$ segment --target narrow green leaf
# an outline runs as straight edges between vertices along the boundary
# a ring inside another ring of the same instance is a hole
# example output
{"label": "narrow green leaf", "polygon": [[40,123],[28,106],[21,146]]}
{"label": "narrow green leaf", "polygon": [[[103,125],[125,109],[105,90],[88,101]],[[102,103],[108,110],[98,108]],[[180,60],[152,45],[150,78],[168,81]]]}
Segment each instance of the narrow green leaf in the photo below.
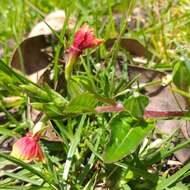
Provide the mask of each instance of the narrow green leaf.
{"label": "narrow green leaf", "polygon": [[[168,146],[172,146],[170,144],[165,147],[163,147],[157,151],[155,151],[155,153],[149,157],[149,155],[147,155],[147,157],[145,161],[144,160],[144,165],[145,163],[148,167],[149,166],[159,161],[168,157],[174,153],[175,152],[179,150],[188,146],[189,146],[190,142],[190,139],[186,141],[179,144],[170,150],[168,150]],[[169,142],[169,139],[168,140]]]}
{"label": "narrow green leaf", "polygon": [[190,163],[187,164],[182,168],[174,174],[171,176],[167,178],[164,178],[163,181],[162,179],[158,185],[157,184],[156,190],[162,190],[166,189],[166,188],[174,183],[181,178],[184,174],[190,170]]}
{"label": "narrow green leaf", "polygon": [[50,180],[44,175],[42,174],[43,173],[37,170],[29,164],[26,163],[16,158],[6,154],[2,153],[0,153],[0,157],[2,157],[20,166],[29,171],[38,176],[48,183],[51,184]]}
{"label": "narrow green leaf", "polygon": [[86,185],[85,184],[84,190],[93,190],[95,185],[98,174],[97,172],[93,174],[93,175]]}
{"label": "narrow green leaf", "polygon": [[169,190],[189,190],[189,188],[184,184],[180,182],[180,183],[177,184],[173,187],[167,189]]}
{"label": "narrow green leaf", "polygon": [[16,72],[6,64],[0,59],[0,71],[4,72],[5,74],[13,78],[14,78],[20,82],[20,83],[27,84],[31,83],[34,84],[33,82],[27,79],[27,78],[20,74]]}
{"label": "narrow green leaf", "polygon": [[15,136],[16,134],[17,133],[12,130],[6,128],[5,129],[3,125],[0,125],[0,134],[7,136]]}
{"label": "narrow green leaf", "polygon": [[21,85],[19,86],[27,92],[27,93],[33,95],[31,96],[35,96],[39,99],[43,99],[41,100],[48,101],[50,99],[49,95],[44,90],[39,87],[36,86],[32,84],[28,84],[30,85]]}
{"label": "narrow green leaf", "polygon": [[15,173],[5,172],[5,175],[9,176],[9,177],[17,179],[25,182],[30,183],[34,185],[41,186],[42,183],[43,182],[36,179],[31,179],[31,177],[27,177],[23,175],[21,175],[17,173]]}
{"label": "narrow green leaf", "polygon": [[49,117],[55,117],[53,118],[61,117],[63,116],[62,111],[63,110],[61,110],[55,105],[53,105],[55,104],[51,102],[49,103],[41,103],[35,102],[31,104],[35,109],[45,112]]}
{"label": "narrow green leaf", "polygon": [[66,181],[68,177],[69,171],[70,169],[73,156],[74,155],[78,145],[80,141],[82,131],[82,127],[83,127],[86,116],[84,114],[81,119],[81,121],[77,130],[75,134],[72,143],[71,141],[71,145],[69,151],[67,155],[67,159],[64,166],[63,179],[64,180]]}
{"label": "narrow green leaf", "polygon": [[3,187],[2,185],[0,189],[3,190],[21,190],[19,189],[26,190],[51,190],[53,189],[49,187],[45,187],[31,186],[22,186],[22,188],[19,184],[19,186],[15,186],[11,185],[12,186],[5,185]]}
{"label": "narrow green leaf", "polygon": [[178,88],[172,88],[172,91],[177,93],[180,94],[180,95],[185,97],[186,98],[190,98],[190,93],[183,91],[185,90],[181,90]]}

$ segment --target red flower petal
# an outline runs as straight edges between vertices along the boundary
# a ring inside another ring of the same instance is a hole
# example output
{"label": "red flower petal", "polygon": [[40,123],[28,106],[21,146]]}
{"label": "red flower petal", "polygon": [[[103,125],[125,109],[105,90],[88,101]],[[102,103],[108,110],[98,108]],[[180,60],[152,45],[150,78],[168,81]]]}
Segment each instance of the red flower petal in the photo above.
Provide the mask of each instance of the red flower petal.
{"label": "red flower petal", "polygon": [[95,37],[93,29],[92,29],[88,26],[89,25],[85,23],[79,30],[75,33],[74,40],[73,44],[70,49],[70,52],[73,53],[80,55],[83,50],[88,48],[92,48],[97,46],[103,42],[103,40],[102,39],[98,39]]}

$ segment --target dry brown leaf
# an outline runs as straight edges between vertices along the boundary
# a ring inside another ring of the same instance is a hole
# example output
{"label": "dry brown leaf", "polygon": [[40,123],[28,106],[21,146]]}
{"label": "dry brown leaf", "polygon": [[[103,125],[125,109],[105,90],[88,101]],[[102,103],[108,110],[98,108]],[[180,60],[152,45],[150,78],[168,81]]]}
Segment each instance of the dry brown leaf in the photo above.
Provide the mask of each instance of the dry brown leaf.
{"label": "dry brown leaf", "polygon": [[174,153],[175,156],[180,162],[184,164],[185,163],[188,161],[189,161],[190,157],[190,147],[186,148],[184,148]]}
{"label": "dry brown leaf", "polygon": [[49,46],[48,37],[43,35],[39,35],[41,36],[38,36],[30,38],[24,40],[16,50],[14,54],[12,59],[11,66],[21,71],[22,71],[28,75],[30,75],[46,67],[49,63],[48,56],[42,51],[45,49]]}
{"label": "dry brown leaf", "polygon": [[[186,103],[184,98],[178,94],[174,93],[173,94],[169,85],[164,87],[160,85],[156,85],[156,86],[149,87],[145,87],[144,92],[146,93],[145,94],[149,95],[149,104],[146,108],[147,110],[151,111],[181,111],[181,109],[186,110]],[[190,137],[190,122],[185,120],[159,120],[156,125],[159,130],[163,133],[170,135],[172,133],[177,129],[181,130],[180,136],[181,136],[180,142],[182,142],[184,138],[186,139]],[[128,70],[129,74],[129,78],[131,79],[140,74],[141,74],[139,78],[139,82],[144,83],[150,82],[156,80],[162,79],[164,77],[165,73],[160,72],[135,66],[129,66]],[[174,153],[175,157],[182,163],[184,163],[190,159],[190,147],[188,147]],[[176,98],[179,103],[180,107],[176,101]]]}
{"label": "dry brown leaf", "polygon": [[[134,39],[122,38],[121,38],[119,43],[121,47],[125,49],[133,55],[137,57],[147,57],[151,55],[141,43]],[[116,40],[115,38],[113,39],[108,39],[105,43],[106,48],[111,49],[109,48],[113,47],[114,44]]]}
{"label": "dry brown leaf", "polygon": [[[44,21],[43,21],[39,23],[33,28],[28,37],[32,37],[42,35],[47,35],[52,34],[52,29],[51,31],[50,27],[54,30],[58,32],[61,31],[62,28],[65,20],[65,14],[64,10],[57,10],[49,14],[45,17]],[[74,18],[70,18],[69,22],[67,23],[69,24],[68,28],[70,29],[74,27],[76,20]]]}
{"label": "dry brown leaf", "polygon": [[[36,25],[32,30],[29,35],[19,46],[14,53],[12,59],[11,63],[12,67],[13,67],[25,73],[33,82],[37,82],[39,78],[43,75],[45,69],[51,61],[52,57],[49,56],[46,51],[48,47],[50,47],[51,42],[54,41],[56,42],[53,36],[53,33],[51,29],[52,29],[58,32],[62,29],[65,19],[65,12],[62,10],[58,10],[56,11],[51,13],[46,16],[44,20]],[[75,23],[75,19],[71,18],[68,23],[69,24],[68,28],[70,29],[74,27]]]}
{"label": "dry brown leaf", "polygon": [[48,126],[47,131],[46,129],[45,136],[46,140],[51,141],[57,142],[55,141],[62,142],[63,141],[55,132],[53,128],[50,126]]}

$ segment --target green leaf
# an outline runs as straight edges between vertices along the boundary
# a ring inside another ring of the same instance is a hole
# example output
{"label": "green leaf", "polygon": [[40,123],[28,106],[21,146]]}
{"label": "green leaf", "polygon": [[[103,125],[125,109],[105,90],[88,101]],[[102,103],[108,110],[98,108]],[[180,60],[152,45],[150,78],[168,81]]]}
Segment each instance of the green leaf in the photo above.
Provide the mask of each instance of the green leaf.
{"label": "green leaf", "polygon": [[21,85],[19,86],[29,94],[31,95],[29,96],[34,96],[41,100],[48,101],[50,99],[48,94],[44,90],[37,86],[32,84],[28,84],[30,85]]}
{"label": "green leaf", "polygon": [[54,90],[52,89],[47,85],[46,84],[43,90],[46,91],[46,92],[48,95],[50,99],[50,101],[54,102],[55,104],[56,105],[60,107],[63,107],[68,103],[66,99],[60,94]]}
{"label": "green leaf", "polygon": [[13,173],[7,172],[6,171],[4,172],[6,176],[8,176],[12,178],[18,179],[18,180],[33,184],[33,185],[40,186],[41,186],[42,183],[43,182],[36,179],[32,179],[31,177],[24,176],[26,175],[21,175],[17,173]]}
{"label": "green leaf", "polygon": [[0,134],[6,136],[15,136],[16,134],[17,133],[12,130],[5,128],[5,125],[0,125]]}
{"label": "green leaf", "polygon": [[74,97],[78,95],[79,94],[83,93],[84,91],[83,85],[82,87],[81,84],[74,80],[70,80],[69,82],[68,89],[68,94],[70,94],[72,98],[73,97]]}
{"label": "green leaf", "polygon": [[167,189],[170,190],[189,190],[189,189],[186,185],[182,183],[177,183],[179,184],[175,184],[177,185],[175,186]]}
{"label": "green leaf", "polygon": [[22,186],[22,188],[19,184],[19,186],[15,186],[11,185],[12,186],[5,185],[7,186],[3,185],[5,186],[1,186],[1,190],[21,190],[19,189],[26,190],[51,190],[53,189],[49,187],[45,187],[31,186]]}
{"label": "green leaf", "polygon": [[63,180],[65,180],[66,181],[68,177],[70,168],[71,166],[72,160],[75,153],[77,149],[77,147],[81,139],[81,136],[83,127],[86,117],[86,115],[83,115],[82,117],[78,128],[71,143],[70,148],[67,155],[67,159],[64,166],[63,176]]}
{"label": "green leaf", "polygon": [[33,82],[27,79],[27,78],[20,74],[16,72],[6,64],[0,59],[0,71],[4,72],[5,74],[18,81],[21,83],[26,84],[33,83]]}
{"label": "green leaf", "polygon": [[64,112],[77,113],[86,112],[90,112],[94,111],[95,105],[96,107],[96,101],[97,103],[95,96],[93,94],[89,93],[83,93],[73,98],[69,103],[64,111]]}
{"label": "green leaf", "polygon": [[177,63],[174,68],[173,73],[173,81],[176,86],[181,89],[186,91],[186,89],[187,91],[190,84],[190,71],[188,63],[189,64],[190,64],[189,62],[181,61]]}
{"label": "green leaf", "polygon": [[186,98],[190,98],[190,93],[183,91],[185,90],[181,90],[178,88],[172,88],[172,91],[177,93],[182,96]]}
{"label": "green leaf", "polygon": [[[189,146],[190,142],[190,139],[186,141],[179,144],[173,148],[168,150],[168,145],[170,148],[171,144],[169,143],[170,144],[166,144],[172,140],[168,139],[167,138],[167,143],[166,141],[165,146],[160,149],[156,151],[151,155],[147,155],[146,158],[146,162],[144,159],[144,164],[148,166],[152,165],[152,164],[156,163],[161,160],[166,158],[173,154],[175,152],[188,146]],[[172,137],[175,135],[172,133],[171,137]]]}
{"label": "green leaf", "polygon": [[113,119],[110,125],[111,132],[111,136],[109,144],[108,144],[104,154],[103,157],[104,162],[109,163],[115,162],[123,158],[133,152],[141,142],[145,136],[149,133],[152,128],[153,130],[153,125],[150,123],[142,122],[140,123],[128,116],[120,114],[121,115],[119,115]]}
{"label": "green leaf", "polygon": [[4,158],[20,166],[29,171],[38,176],[45,181],[50,184],[51,184],[50,180],[41,172],[30,165],[16,158],[6,154],[2,153],[0,153],[0,157]]}
{"label": "green leaf", "polygon": [[96,181],[98,174],[96,171],[91,178],[86,185],[85,184],[84,190],[93,190],[95,186],[96,182]]}
{"label": "green leaf", "polygon": [[44,112],[50,117],[59,117],[63,116],[62,111],[62,110],[53,103],[49,102],[51,103],[41,103],[35,102],[31,104],[34,108]]}
{"label": "green leaf", "polygon": [[138,94],[137,96],[131,96],[126,100],[124,102],[124,106],[129,113],[136,118],[142,118],[144,114],[144,110],[147,105],[148,105],[149,101],[147,96],[142,95]]}
{"label": "green leaf", "polygon": [[180,177],[183,177],[184,174],[190,170],[190,163],[187,164],[182,168],[174,174],[171,176],[167,178],[165,178],[158,183],[158,185],[155,190],[163,190],[167,188],[169,186],[173,184],[178,180],[182,178]]}

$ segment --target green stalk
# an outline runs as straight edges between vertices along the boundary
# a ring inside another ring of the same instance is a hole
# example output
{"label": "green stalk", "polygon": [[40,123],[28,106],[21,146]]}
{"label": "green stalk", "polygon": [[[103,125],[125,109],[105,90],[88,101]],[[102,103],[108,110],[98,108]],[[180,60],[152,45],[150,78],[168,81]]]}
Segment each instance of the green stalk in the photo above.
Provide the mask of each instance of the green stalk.
{"label": "green stalk", "polygon": [[65,71],[65,78],[68,83],[69,83],[72,73],[73,69],[73,67],[77,59],[77,55],[73,53],[71,54],[69,54],[67,64],[66,62]]}

